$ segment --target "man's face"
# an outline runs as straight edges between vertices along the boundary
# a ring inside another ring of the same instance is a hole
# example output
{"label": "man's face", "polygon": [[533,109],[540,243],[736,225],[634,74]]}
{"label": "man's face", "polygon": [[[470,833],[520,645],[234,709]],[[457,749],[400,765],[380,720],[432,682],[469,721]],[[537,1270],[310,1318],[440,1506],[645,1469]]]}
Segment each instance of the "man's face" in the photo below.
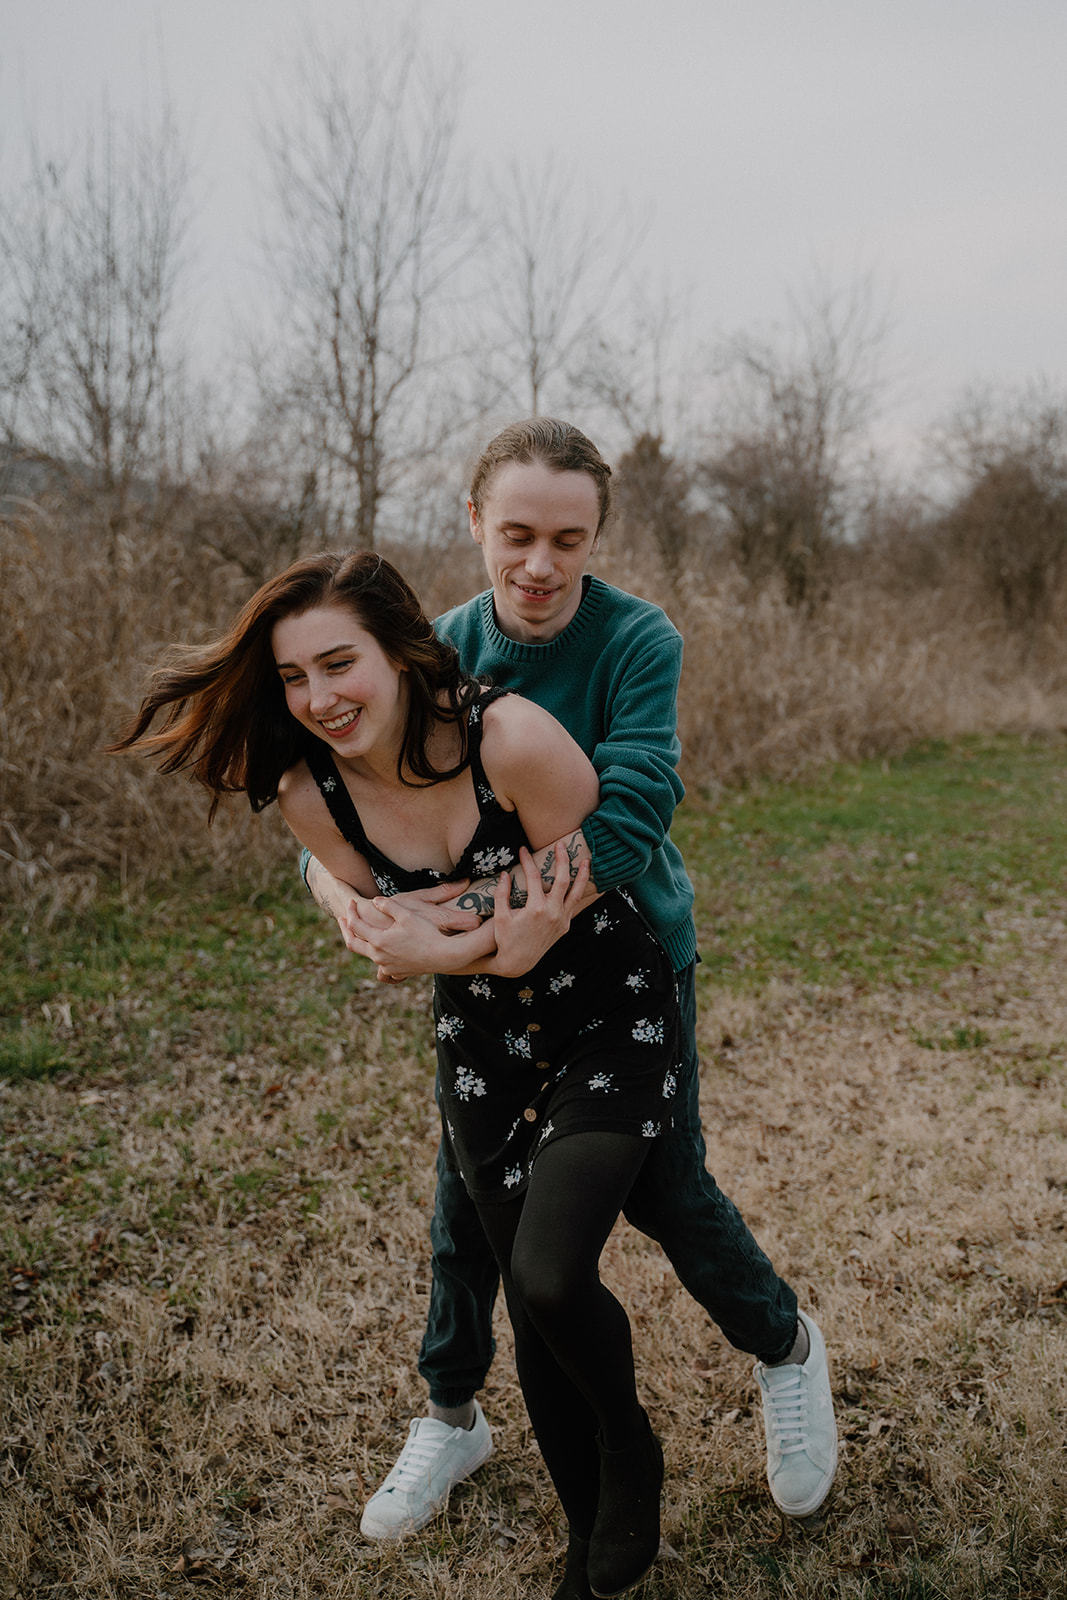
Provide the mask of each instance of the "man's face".
{"label": "man's face", "polygon": [[582,575],[598,543],[599,499],[596,481],[583,471],[556,472],[537,460],[528,464],[507,461],[491,478],[480,517],[468,501],[472,537],[481,547],[493,590],[497,625],[505,635],[519,643],[548,643],[564,630],[576,614],[582,598]]}

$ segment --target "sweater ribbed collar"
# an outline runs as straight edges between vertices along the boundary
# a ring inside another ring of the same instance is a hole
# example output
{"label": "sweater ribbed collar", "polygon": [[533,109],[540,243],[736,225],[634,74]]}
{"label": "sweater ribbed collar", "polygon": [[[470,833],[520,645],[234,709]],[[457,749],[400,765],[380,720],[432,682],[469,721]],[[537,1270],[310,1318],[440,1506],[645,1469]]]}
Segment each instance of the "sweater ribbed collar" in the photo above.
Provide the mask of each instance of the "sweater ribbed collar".
{"label": "sweater ribbed collar", "polygon": [[577,653],[581,649],[583,641],[595,626],[610,593],[610,586],[600,579],[587,574],[583,578],[583,595],[577,612],[565,629],[553,639],[545,643],[523,643],[512,640],[500,630],[496,622],[492,589],[485,591],[479,598],[482,625],[485,639],[495,655],[504,660],[519,663],[545,662],[560,654]]}

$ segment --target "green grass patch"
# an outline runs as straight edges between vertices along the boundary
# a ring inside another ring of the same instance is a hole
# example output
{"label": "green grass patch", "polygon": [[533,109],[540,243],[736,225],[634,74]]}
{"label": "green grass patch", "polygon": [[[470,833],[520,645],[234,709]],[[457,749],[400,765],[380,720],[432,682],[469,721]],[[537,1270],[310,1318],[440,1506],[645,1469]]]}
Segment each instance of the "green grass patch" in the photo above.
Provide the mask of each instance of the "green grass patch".
{"label": "green grass patch", "polygon": [[187,1048],[200,1037],[235,1057],[269,1046],[270,1057],[281,1067],[306,1065],[321,1055],[323,1030],[350,986],[369,975],[369,966],[355,958],[339,959],[340,941],[300,886],[294,869],[291,882],[284,878],[253,907],[240,886],[230,895],[205,896],[192,878],[164,896],[134,905],[117,894],[103,896],[91,909],[63,916],[47,927],[10,908],[0,917],[0,1077],[12,1080],[103,1073],[127,1077],[161,1070],[176,1044]]}
{"label": "green grass patch", "polygon": [[[680,810],[673,831],[696,885],[698,932],[705,977],[731,988],[756,991],[775,977],[817,986],[937,984],[938,976],[968,963],[988,965],[1012,949],[1011,916],[1059,913],[1067,874],[1067,749],[1062,742],[1000,738],[924,744],[900,759],[829,768],[801,782],[761,783],[712,801],[692,796]],[[335,933],[303,891],[294,871],[269,889],[206,895],[193,877],[138,905],[115,894],[46,927],[9,908],[0,920],[0,1076],[15,1080],[63,1075],[133,1079],[166,1073],[175,1058],[202,1048],[231,1057],[257,1056],[276,1073],[319,1065],[340,1004],[370,968],[342,953]],[[420,1001],[379,1041],[379,1061],[387,1068],[397,1049],[411,1050],[432,1070],[432,1040]],[[982,1042],[957,1030],[924,1042],[932,1049],[974,1049]]]}
{"label": "green grass patch", "polygon": [[699,943],[707,974],[730,988],[758,989],[774,977],[822,985],[848,980],[863,985],[935,983],[939,974],[996,955],[990,913],[1059,914],[1067,875],[1067,751],[1061,742],[974,738],[953,745],[926,743],[900,759],[829,768],[804,781],[754,785],[715,802],[692,800],[682,808],[672,831],[696,884]]}

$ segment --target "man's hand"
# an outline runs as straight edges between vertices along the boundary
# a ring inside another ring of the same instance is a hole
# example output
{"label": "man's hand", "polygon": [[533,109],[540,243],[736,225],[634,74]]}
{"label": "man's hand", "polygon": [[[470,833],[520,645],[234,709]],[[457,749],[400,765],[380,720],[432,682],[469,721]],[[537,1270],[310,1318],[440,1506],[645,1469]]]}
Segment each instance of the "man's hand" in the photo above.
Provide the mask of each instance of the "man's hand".
{"label": "man's hand", "polygon": [[[526,882],[524,904],[512,906],[510,874],[503,873],[495,889],[493,925],[497,953],[489,969],[502,976],[519,977],[531,970],[569,928],[571,919],[581,908],[589,880],[590,863],[587,858],[579,861],[572,879],[567,870],[557,871],[546,894],[543,881],[552,875],[555,857],[551,856],[542,864],[540,873],[531,853],[524,848],[520,849],[520,863]],[[561,851],[566,841],[558,841],[552,852]]]}

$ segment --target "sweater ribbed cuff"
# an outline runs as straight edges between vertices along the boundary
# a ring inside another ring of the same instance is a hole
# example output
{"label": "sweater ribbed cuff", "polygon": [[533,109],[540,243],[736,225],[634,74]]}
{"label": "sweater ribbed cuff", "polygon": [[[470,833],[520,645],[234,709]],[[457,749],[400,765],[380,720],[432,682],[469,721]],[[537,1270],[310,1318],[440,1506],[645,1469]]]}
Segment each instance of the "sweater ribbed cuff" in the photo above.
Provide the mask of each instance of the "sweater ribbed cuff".
{"label": "sweater ribbed cuff", "polygon": [[583,833],[591,853],[591,876],[598,889],[604,891],[630,883],[648,867],[648,855],[642,856],[599,822],[595,813],[583,825]]}

